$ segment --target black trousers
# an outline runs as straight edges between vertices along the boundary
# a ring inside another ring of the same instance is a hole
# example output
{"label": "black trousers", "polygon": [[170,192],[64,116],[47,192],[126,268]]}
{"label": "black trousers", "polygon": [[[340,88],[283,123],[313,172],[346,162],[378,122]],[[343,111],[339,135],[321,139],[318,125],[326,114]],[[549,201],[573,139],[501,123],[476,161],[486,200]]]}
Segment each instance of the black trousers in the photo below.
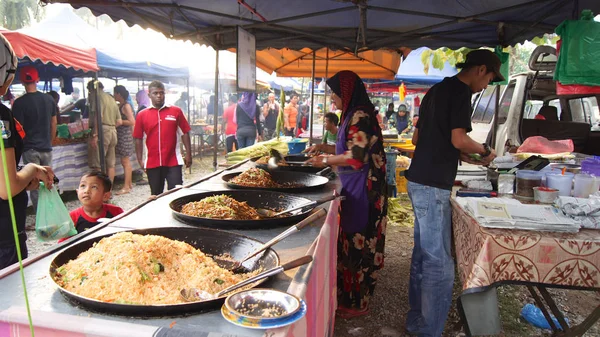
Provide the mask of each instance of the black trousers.
{"label": "black trousers", "polygon": [[183,183],[182,172],[182,165],[171,167],[165,167],[163,166],[146,170],[151,191],[151,195],[157,195],[161,194],[164,190],[164,185],[166,179],[167,185],[168,190],[175,188],[175,185],[181,184]]}
{"label": "black trousers", "polygon": [[233,150],[233,146],[235,143],[235,147],[237,151],[239,148],[235,135],[230,135],[226,137],[226,145],[227,153],[232,152]]}
{"label": "black trousers", "polygon": [[[0,245],[0,270],[18,262],[18,259],[16,246],[13,241],[13,243],[6,245]],[[28,256],[28,250],[26,244],[26,240],[19,237],[20,243],[21,253],[22,259],[26,259]]]}

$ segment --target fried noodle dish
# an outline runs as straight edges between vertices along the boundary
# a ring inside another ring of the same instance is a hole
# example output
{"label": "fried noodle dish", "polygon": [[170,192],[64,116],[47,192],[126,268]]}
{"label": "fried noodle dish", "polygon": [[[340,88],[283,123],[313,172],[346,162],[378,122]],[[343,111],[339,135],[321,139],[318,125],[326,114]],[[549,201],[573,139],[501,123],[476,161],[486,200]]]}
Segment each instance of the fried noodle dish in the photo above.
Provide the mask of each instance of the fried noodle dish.
{"label": "fried noodle dish", "polygon": [[[267,165],[269,160],[271,157],[267,155],[267,156],[260,157],[260,158],[256,160],[256,164],[265,165]],[[279,166],[289,166],[285,160],[283,160],[279,162],[276,164]]]}
{"label": "fried noodle dish", "polygon": [[230,220],[259,220],[260,217],[256,210],[245,202],[238,201],[226,195],[218,195],[214,196],[208,197],[196,202],[191,202],[184,205],[181,210],[181,213],[192,216],[217,219]]}
{"label": "fried noodle dish", "polygon": [[54,278],[57,284],[68,291],[84,297],[112,303],[144,305],[175,304],[184,302],[180,297],[180,290],[194,288],[214,294],[232,285],[257,274],[260,270],[244,274],[235,274],[218,266],[214,260],[189,244],[155,235],[141,235],[123,232],[102,239],[77,257],[57,269]]}
{"label": "fried noodle dish", "polygon": [[271,174],[259,168],[251,168],[231,179],[229,182],[237,185],[249,187],[272,188],[286,188],[303,187],[303,184],[293,183],[285,183],[281,184],[274,181]]}

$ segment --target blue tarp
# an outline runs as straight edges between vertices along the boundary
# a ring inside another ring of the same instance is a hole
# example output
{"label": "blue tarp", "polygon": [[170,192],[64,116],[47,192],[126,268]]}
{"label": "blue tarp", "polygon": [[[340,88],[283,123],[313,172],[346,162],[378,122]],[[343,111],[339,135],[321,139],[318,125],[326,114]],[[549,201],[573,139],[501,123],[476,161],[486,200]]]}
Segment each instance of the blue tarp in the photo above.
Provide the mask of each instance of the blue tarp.
{"label": "blue tarp", "polygon": [[168,67],[154,63],[135,61],[126,61],[113,57],[108,54],[98,50],[96,50],[98,65],[100,69],[99,76],[111,78],[117,77],[130,78],[140,77],[150,79],[163,79],[167,78],[172,79],[179,78],[183,78],[187,79],[189,75],[189,70],[187,67],[181,68],[174,68]]}
{"label": "blue tarp", "polygon": [[257,49],[276,48],[290,48],[298,50],[304,47],[315,49],[325,47],[355,51],[362,48],[372,49],[427,46],[433,49],[444,47],[455,49],[462,47],[477,48],[483,46],[512,45],[552,31],[562,20],[573,18],[583,9],[590,9],[596,13],[600,12],[600,0],[464,0],[458,1],[436,0],[402,1],[394,0],[344,1],[305,0],[301,1],[263,0],[250,2],[202,0],[129,0],[92,2],[71,0],[74,7],[86,7],[91,9],[95,15],[107,14],[115,21],[122,19],[130,25],[136,24],[162,32],[177,39],[189,40],[223,49],[236,48],[236,26],[242,26],[255,36]]}

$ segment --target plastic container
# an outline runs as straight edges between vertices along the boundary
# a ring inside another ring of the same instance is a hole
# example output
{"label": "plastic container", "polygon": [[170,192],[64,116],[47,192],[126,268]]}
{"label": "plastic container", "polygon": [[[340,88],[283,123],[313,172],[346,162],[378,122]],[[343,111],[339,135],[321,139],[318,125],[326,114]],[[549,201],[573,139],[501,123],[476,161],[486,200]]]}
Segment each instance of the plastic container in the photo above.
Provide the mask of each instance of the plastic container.
{"label": "plastic container", "polygon": [[573,196],[580,198],[588,198],[590,194],[595,193],[594,189],[597,185],[596,181],[596,177],[591,175],[582,173],[575,175],[574,182]]}
{"label": "plastic container", "polygon": [[546,174],[546,186],[550,188],[557,189],[560,196],[571,196],[574,174],[566,171],[564,175],[562,173],[556,172],[550,172]]}
{"label": "plastic container", "polygon": [[595,175],[596,177],[600,177],[600,160],[595,157],[593,158],[589,158],[582,161],[581,166],[581,173],[587,173],[585,174]]}
{"label": "plastic container", "polygon": [[541,187],[533,187],[534,195],[534,200],[536,203],[545,204],[550,204],[554,203],[554,201],[559,195],[559,191],[560,190],[552,188],[546,187],[539,186]]}
{"label": "plastic container", "polygon": [[288,142],[288,147],[289,151],[288,154],[298,154],[305,150],[308,142],[308,139],[301,139],[295,138]]}
{"label": "plastic container", "polygon": [[532,200],[534,196],[533,187],[538,187],[542,185],[543,173],[538,171],[528,170],[519,170],[516,174],[516,190],[515,195],[522,198]]}
{"label": "plastic container", "polygon": [[512,194],[514,193],[514,189],[515,177],[513,174],[499,174],[498,179],[498,193],[502,195],[503,194]]}

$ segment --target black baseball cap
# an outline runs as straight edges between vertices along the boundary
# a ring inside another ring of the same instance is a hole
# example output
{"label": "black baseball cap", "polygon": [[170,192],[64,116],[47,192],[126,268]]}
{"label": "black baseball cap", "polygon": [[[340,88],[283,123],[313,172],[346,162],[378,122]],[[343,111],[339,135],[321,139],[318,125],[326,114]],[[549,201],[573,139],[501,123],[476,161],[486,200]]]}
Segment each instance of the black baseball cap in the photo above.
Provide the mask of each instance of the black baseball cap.
{"label": "black baseball cap", "polygon": [[464,68],[468,66],[476,66],[485,65],[489,71],[493,71],[496,75],[492,82],[500,82],[505,81],[504,76],[500,73],[501,62],[498,56],[493,52],[489,50],[483,49],[480,49],[471,51],[467,54],[465,62],[456,64],[456,68]]}

